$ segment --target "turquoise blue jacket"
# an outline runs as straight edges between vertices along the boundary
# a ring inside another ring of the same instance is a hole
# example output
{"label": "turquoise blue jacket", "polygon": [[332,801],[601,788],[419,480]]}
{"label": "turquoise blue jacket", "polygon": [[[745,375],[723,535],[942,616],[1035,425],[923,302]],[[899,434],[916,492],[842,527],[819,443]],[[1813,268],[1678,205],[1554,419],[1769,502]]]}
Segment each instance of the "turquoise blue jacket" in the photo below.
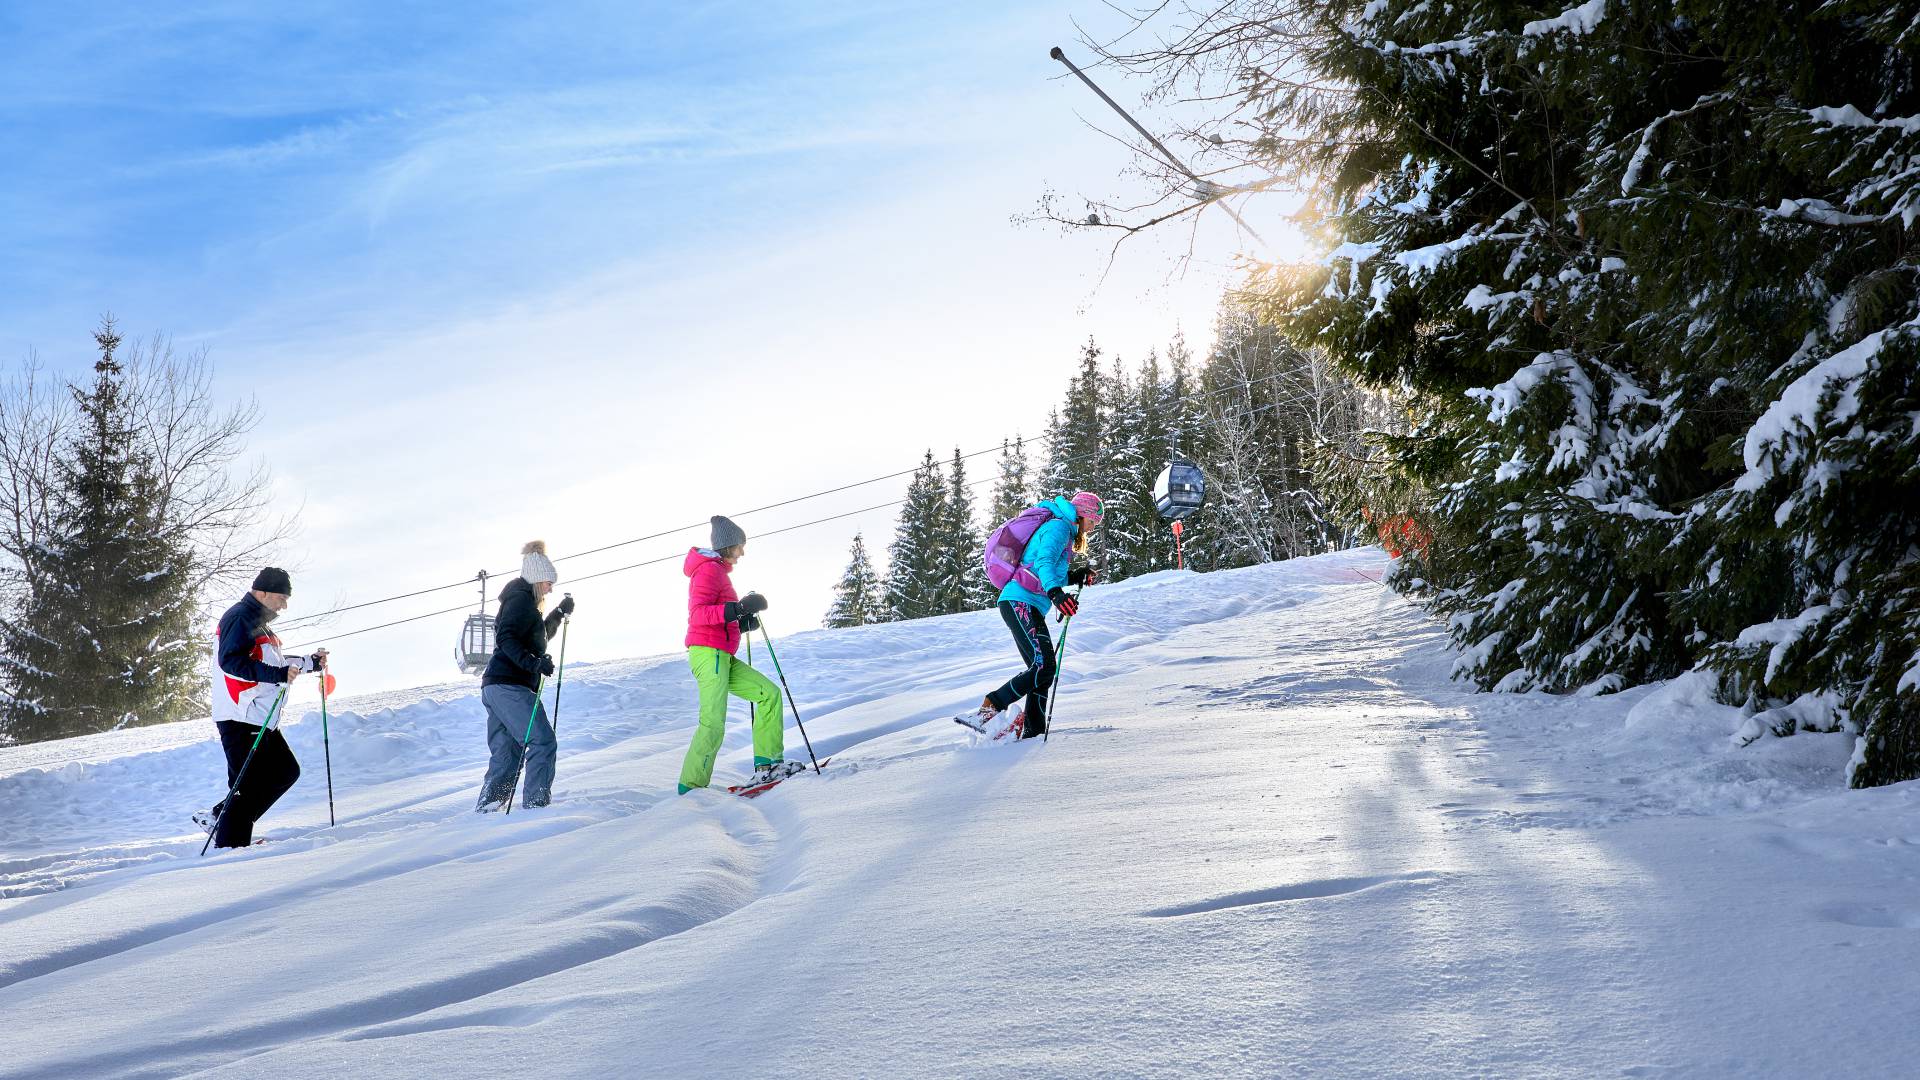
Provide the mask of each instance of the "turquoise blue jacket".
{"label": "turquoise blue jacket", "polygon": [[1036,530],[1025,548],[1022,563],[1030,569],[1042,584],[1041,593],[1037,594],[1021,585],[1017,577],[1004,586],[997,598],[1001,601],[1019,601],[1034,605],[1043,615],[1051,609],[1051,601],[1043,594],[1051,589],[1066,586],[1074,539],[1077,532],[1077,510],[1067,497],[1057,497],[1038,504],[1046,507],[1056,516]]}

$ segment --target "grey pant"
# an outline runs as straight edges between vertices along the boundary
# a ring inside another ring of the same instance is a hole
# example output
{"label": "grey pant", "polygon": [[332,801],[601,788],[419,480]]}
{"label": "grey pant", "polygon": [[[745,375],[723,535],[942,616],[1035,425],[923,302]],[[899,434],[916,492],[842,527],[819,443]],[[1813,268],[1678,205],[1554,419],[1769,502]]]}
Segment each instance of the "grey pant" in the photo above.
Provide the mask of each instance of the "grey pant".
{"label": "grey pant", "polygon": [[483,687],[481,698],[487,713],[488,741],[491,753],[489,768],[482,786],[479,804],[504,802],[512,790],[515,771],[520,765],[530,714],[533,718],[531,740],[525,744],[525,765],[522,804],[531,808],[548,804],[555,767],[556,739],[543,706],[532,689],[508,684],[493,684]]}

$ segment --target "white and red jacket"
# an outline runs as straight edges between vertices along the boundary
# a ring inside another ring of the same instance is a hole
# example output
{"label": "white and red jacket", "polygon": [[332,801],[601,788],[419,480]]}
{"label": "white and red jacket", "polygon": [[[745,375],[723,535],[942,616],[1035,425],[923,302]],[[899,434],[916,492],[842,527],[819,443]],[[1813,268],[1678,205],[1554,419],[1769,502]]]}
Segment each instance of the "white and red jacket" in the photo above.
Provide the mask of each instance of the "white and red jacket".
{"label": "white and red jacket", "polygon": [[211,678],[212,717],[215,722],[234,721],[256,726],[265,725],[282,685],[288,680],[288,663],[280,651],[280,639],[266,628],[270,613],[250,592],[223,614],[216,632]]}

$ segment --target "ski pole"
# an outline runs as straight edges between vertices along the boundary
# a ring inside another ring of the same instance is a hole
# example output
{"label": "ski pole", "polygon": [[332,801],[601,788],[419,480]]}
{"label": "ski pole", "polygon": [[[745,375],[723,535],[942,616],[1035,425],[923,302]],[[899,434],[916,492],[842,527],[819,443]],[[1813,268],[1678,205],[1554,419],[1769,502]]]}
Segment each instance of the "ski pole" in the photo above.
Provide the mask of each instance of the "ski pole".
{"label": "ski pole", "polygon": [[817,774],[821,772],[821,768],[804,728],[797,706],[780,664],[763,621],[760,628],[766,645],[789,704],[794,711],[796,722]]}
{"label": "ski pole", "polygon": [[319,674],[323,725],[323,752],[325,756],[329,811],[329,826],[336,826],[330,760],[330,741],[328,729],[327,690],[326,680],[329,675],[324,663]]}
{"label": "ski pole", "polygon": [[542,675],[537,686],[535,701],[532,708],[522,746],[522,754],[516,767],[505,808],[505,814],[510,814],[514,799],[519,786],[530,744],[535,721],[539,712],[544,691],[545,676]]}
{"label": "ski pole", "polygon": [[551,725],[556,739],[556,757],[557,755],[557,727],[560,710],[560,703],[561,695],[564,685],[564,661],[566,653],[567,632],[570,625],[570,615],[563,618],[562,638],[557,672],[555,706],[553,713]]}
{"label": "ski pole", "polygon": [[[1073,616],[1069,616],[1063,621],[1060,645],[1056,657],[1056,669],[1055,678],[1049,692],[1045,719],[1046,727],[1043,731],[1043,745],[1047,742],[1051,731],[1053,716],[1053,707],[1064,672],[1064,661],[1068,634]],[[1083,585],[1076,587],[1074,595],[1076,610]]]}
{"label": "ski pole", "polygon": [[218,833],[224,820],[240,790],[240,786],[259,746],[271,727],[290,686],[290,682],[283,684],[266,719],[255,739],[225,798],[220,805],[220,813],[216,816],[211,830],[200,854],[204,857]]}

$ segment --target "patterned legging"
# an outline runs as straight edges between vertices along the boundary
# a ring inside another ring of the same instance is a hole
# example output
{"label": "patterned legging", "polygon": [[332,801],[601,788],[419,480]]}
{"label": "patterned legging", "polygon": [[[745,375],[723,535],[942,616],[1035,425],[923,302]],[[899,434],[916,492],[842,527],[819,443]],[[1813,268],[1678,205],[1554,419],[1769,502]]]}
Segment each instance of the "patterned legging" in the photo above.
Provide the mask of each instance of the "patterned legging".
{"label": "patterned legging", "polygon": [[1046,731],[1046,697],[1056,675],[1056,653],[1043,613],[1027,602],[1004,600],[997,605],[1000,613],[1012,632],[1026,668],[987,697],[997,709],[1004,710],[1022,696],[1026,698],[1022,737],[1034,737]]}

